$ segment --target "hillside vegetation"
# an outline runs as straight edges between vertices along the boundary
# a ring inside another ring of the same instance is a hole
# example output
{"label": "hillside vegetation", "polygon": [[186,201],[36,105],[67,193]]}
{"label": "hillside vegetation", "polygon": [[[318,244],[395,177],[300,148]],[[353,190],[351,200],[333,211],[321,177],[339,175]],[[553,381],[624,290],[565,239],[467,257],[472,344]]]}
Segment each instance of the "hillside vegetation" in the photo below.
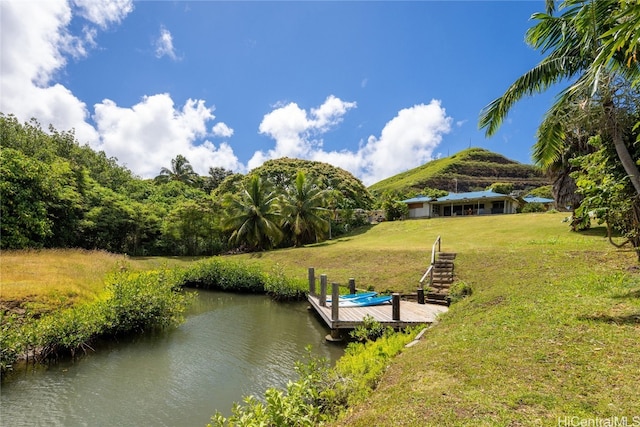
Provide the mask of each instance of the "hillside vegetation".
{"label": "hillside vegetation", "polygon": [[415,168],[401,173],[376,183],[369,187],[370,191],[377,194],[382,194],[387,191],[393,191],[401,193],[420,192],[426,187],[453,192],[461,192],[483,190],[495,182],[512,183],[516,190],[530,189],[550,184],[539,169],[533,166],[519,163],[508,159],[502,155],[479,148],[470,148],[448,157],[437,159]]}

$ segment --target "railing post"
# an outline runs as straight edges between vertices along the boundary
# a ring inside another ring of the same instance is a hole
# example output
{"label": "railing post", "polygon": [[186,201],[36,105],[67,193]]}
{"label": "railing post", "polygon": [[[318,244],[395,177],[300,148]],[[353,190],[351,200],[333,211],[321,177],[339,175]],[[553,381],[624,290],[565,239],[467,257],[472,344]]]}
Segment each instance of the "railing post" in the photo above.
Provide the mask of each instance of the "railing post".
{"label": "railing post", "polygon": [[331,301],[332,321],[337,321],[339,318],[339,284],[337,283],[332,283],[332,299]]}
{"label": "railing post", "polygon": [[395,321],[399,321],[400,319],[400,294],[398,293],[393,293],[392,296],[392,320]]}
{"label": "railing post", "polygon": [[350,294],[355,294],[356,292],[356,288],[355,279],[353,278],[349,278],[348,285]]}
{"label": "railing post", "polygon": [[315,286],[315,276],[314,267],[309,267],[308,270],[309,291],[309,296],[315,296],[316,291]]}
{"label": "railing post", "polygon": [[320,279],[320,288],[319,305],[323,307],[326,307],[327,282],[327,278],[326,274],[321,274]]}
{"label": "railing post", "polygon": [[425,304],[425,296],[424,289],[422,288],[418,288],[417,291],[417,300],[418,304]]}

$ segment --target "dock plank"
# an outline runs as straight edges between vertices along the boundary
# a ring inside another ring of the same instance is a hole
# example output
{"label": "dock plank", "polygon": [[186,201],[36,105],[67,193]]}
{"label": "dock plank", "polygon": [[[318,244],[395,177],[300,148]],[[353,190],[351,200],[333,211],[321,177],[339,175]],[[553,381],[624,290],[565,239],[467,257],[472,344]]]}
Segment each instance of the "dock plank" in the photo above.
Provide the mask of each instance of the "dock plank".
{"label": "dock plank", "polygon": [[392,303],[368,307],[340,307],[337,320],[332,319],[331,303],[327,303],[325,307],[321,306],[317,296],[309,295],[308,300],[312,308],[317,312],[330,329],[352,329],[363,323],[364,317],[368,315],[384,325],[399,328],[420,324],[433,323],[439,314],[446,312],[449,309],[445,306],[433,304],[420,304],[410,301],[400,301],[400,320],[396,321],[393,320]]}

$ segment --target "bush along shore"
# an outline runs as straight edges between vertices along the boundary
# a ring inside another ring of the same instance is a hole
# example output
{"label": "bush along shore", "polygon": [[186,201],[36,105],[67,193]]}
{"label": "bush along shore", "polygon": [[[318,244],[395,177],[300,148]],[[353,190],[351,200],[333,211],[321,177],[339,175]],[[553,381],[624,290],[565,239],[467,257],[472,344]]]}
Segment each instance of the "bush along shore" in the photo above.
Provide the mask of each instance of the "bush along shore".
{"label": "bush along shore", "polygon": [[421,328],[416,327],[397,332],[390,328],[385,328],[376,321],[370,320],[365,329],[351,335],[360,341],[348,343],[345,353],[337,362],[332,369],[325,359],[312,356],[309,346],[307,360],[296,363],[297,380],[289,382],[285,390],[272,387],[266,390],[264,399],[260,400],[253,396],[245,396],[243,404],[234,404],[231,416],[227,418],[218,412],[213,415],[209,427],[256,426],[305,426],[312,427],[334,421],[351,407],[363,402],[377,386],[390,361],[404,349],[416,336]]}
{"label": "bush along shore", "polygon": [[269,272],[263,272],[256,266],[250,266],[238,261],[219,258],[198,261],[187,268],[141,272],[118,272],[107,277],[105,288],[95,299],[37,318],[27,313],[20,315],[6,311],[0,311],[0,371],[4,374],[19,358],[38,362],[45,361],[64,356],[73,356],[91,349],[92,343],[99,339],[175,326],[183,320],[183,314],[194,295],[182,291],[184,287],[241,292],[264,293],[277,300],[298,300],[304,298],[306,285],[304,281],[287,278],[277,265]]}

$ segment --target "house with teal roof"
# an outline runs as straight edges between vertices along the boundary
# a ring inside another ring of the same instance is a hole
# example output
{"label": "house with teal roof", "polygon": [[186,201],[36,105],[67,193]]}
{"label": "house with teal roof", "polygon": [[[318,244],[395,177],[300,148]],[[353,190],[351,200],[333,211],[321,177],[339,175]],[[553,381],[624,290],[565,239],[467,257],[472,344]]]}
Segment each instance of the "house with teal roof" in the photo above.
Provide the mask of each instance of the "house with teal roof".
{"label": "house with teal roof", "polygon": [[516,213],[522,199],[509,195],[497,193],[487,189],[487,191],[482,191],[459,193],[450,193],[446,196],[435,198],[427,196],[421,196],[401,201],[409,206],[409,218],[426,218],[446,216],[486,215],[497,214],[512,214]]}

